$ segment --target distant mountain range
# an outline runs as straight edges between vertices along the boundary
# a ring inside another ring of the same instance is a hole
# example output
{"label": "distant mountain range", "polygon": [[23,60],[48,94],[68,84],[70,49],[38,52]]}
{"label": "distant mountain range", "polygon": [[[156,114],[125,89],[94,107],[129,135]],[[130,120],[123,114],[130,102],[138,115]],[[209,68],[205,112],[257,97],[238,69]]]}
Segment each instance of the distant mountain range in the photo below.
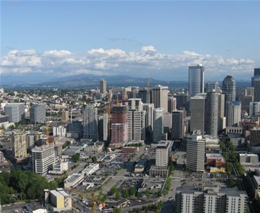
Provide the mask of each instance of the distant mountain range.
{"label": "distant mountain range", "polygon": [[[29,76],[31,77],[26,79],[19,78],[19,76],[15,76],[16,82],[12,78],[8,81],[2,81],[1,87],[4,87],[6,89],[35,89],[37,88],[42,89],[46,89],[57,88],[62,89],[69,88],[67,89],[84,88],[92,88],[99,87],[99,83],[101,79],[105,79],[107,83],[107,86],[122,87],[133,86],[146,87],[149,78],[137,78],[124,75],[108,76],[101,76],[86,74],[81,74],[79,75],[71,76],[67,77],[47,79],[43,82],[41,82],[34,80],[33,76]],[[168,81],[158,80],[151,78],[150,81],[150,87],[152,87],[159,84],[165,86],[172,88],[187,88],[187,81]],[[237,83],[237,87],[242,88],[250,86],[250,82],[238,81]],[[220,84],[221,87],[221,81]]]}

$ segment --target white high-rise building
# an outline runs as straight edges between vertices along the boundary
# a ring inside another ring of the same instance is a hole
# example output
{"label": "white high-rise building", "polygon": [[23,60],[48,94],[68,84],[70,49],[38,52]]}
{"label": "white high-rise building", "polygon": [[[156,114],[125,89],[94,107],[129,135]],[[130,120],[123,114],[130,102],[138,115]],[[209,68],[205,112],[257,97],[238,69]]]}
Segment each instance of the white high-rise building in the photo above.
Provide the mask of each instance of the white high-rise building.
{"label": "white high-rise building", "polygon": [[43,145],[32,149],[32,164],[33,172],[40,174],[45,174],[49,171],[48,170],[52,169],[54,162],[55,158],[54,147],[52,142],[51,144],[47,145]]}
{"label": "white high-rise building", "polygon": [[53,126],[53,135],[54,137],[58,136],[62,137],[66,137],[67,131],[67,130],[66,126],[62,125],[58,126]]}
{"label": "white high-rise building", "polygon": [[146,134],[145,127],[145,119],[146,111],[143,110],[143,104],[141,100],[141,98],[131,98],[133,99],[128,99],[128,128],[129,140],[137,140],[135,141],[141,140],[145,140],[145,132]]}
{"label": "white high-rise building", "polygon": [[202,136],[201,132],[199,131],[194,131],[190,138],[187,139],[187,168],[194,171],[204,171],[205,157],[205,140]]}
{"label": "white high-rise building", "polygon": [[159,142],[156,148],[156,166],[161,167],[167,167],[168,165],[169,159],[170,143],[167,141],[159,141]]}
{"label": "white high-rise building", "polygon": [[188,77],[189,77],[188,81],[188,85],[189,93],[190,97],[192,97],[199,93],[203,93],[204,91],[204,66],[200,65],[194,66],[189,66],[189,73]]}
{"label": "white high-rise building", "polygon": [[167,112],[168,110],[168,95],[169,91],[168,86],[164,86],[158,85],[152,88],[152,103],[154,103],[154,107],[156,108],[160,108],[164,109],[164,112]]}
{"label": "white high-rise building", "polygon": [[89,139],[97,140],[98,138],[98,109],[91,105],[87,105],[83,112],[83,137]]}
{"label": "white high-rise building", "polygon": [[226,113],[227,117],[227,121],[226,122],[227,126],[238,126],[238,125],[241,120],[241,103],[237,101],[230,101],[226,102],[226,109],[227,109]]}
{"label": "white high-rise building", "polygon": [[163,132],[163,119],[164,109],[162,108],[155,108],[153,111],[153,141],[154,143],[158,143],[162,138]]}
{"label": "white high-rise building", "polygon": [[100,82],[100,93],[102,94],[106,94],[106,82],[103,78]]}
{"label": "white high-rise building", "polygon": [[152,103],[148,104],[150,103],[146,104],[143,104],[143,110],[146,111],[146,115],[145,122],[146,129],[149,129],[147,130],[152,131],[153,127],[153,116],[154,104]]}
{"label": "white high-rise building", "polygon": [[109,119],[108,121],[109,117],[108,119],[108,113],[104,113],[103,116],[103,140],[106,141],[108,140],[108,132],[109,130],[108,123]]}

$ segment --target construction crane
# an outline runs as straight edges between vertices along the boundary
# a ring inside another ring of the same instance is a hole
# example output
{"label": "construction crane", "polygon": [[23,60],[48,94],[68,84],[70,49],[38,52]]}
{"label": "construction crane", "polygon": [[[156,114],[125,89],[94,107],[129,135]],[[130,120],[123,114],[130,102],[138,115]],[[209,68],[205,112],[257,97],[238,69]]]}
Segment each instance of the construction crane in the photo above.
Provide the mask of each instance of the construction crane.
{"label": "construction crane", "polygon": [[102,201],[97,198],[95,193],[92,193],[92,197],[89,196],[85,194],[79,193],[74,191],[74,193],[78,194],[80,196],[90,200],[93,202],[92,213],[96,213],[97,206],[97,202],[99,204],[99,208],[101,208],[101,209],[106,206],[105,202]]}
{"label": "construction crane", "polygon": [[46,145],[50,144],[49,143],[49,127],[52,122],[53,121],[49,121],[46,126],[46,130],[45,128],[46,132]]}

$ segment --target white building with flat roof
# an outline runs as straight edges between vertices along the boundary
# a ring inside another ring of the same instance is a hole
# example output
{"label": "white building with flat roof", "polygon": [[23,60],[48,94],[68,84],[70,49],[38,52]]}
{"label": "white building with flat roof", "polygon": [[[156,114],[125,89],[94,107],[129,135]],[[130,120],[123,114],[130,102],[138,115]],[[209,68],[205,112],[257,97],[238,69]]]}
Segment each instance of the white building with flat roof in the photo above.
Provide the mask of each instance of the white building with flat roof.
{"label": "white building with flat roof", "polygon": [[204,171],[205,157],[205,140],[202,136],[200,132],[196,132],[196,130],[193,135],[187,139],[187,168],[194,171]]}
{"label": "white building with flat roof", "polygon": [[49,171],[48,170],[52,169],[55,159],[54,147],[53,144],[48,144],[50,145],[44,145],[37,147],[37,146],[32,149],[32,164],[33,172],[40,174],[45,174]]}
{"label": "white building with flat roof", "polygon": [[169,159],[169,155],[170,143],[167,141],[159,141],[159,142],[156,148],[156,166],[161,167],[167,167],[168,165]]}

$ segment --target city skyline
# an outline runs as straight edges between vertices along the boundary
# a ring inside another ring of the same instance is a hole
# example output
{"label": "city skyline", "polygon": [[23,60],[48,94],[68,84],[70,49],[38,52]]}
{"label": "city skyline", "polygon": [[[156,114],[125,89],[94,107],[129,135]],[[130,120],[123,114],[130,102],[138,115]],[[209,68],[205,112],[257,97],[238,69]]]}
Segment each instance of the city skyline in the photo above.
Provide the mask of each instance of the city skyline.
{"label": "city skyline", "polygon": [[40,81],[54,77],[62,77],[80,74],[109,75],[127,75],[137,77],[148,77],[152,71],[153,78],[164,80],[174,80],[187,81],[188,77],[188,66],[202,64],[205,68],[205,81],[214,80],[222,81],[227,74],[231,75],[237,80],[250,80],[255,68],[260,67],[260,31],[259,26],[260,22],[257,16],[257,9],[260,5],[260,1],[248,2],[232,1],[218,2],[206,1],[202,2],[194,1],[181,2],[177,1],[158,2],[150,1],[139,2],[135,1],[130,2],[106,1],[102,2],[80,1],[76,2],[64,1],[1,1],[1,21],[2,25],[0,66],[1,79],[12,78],[27,77]]}

